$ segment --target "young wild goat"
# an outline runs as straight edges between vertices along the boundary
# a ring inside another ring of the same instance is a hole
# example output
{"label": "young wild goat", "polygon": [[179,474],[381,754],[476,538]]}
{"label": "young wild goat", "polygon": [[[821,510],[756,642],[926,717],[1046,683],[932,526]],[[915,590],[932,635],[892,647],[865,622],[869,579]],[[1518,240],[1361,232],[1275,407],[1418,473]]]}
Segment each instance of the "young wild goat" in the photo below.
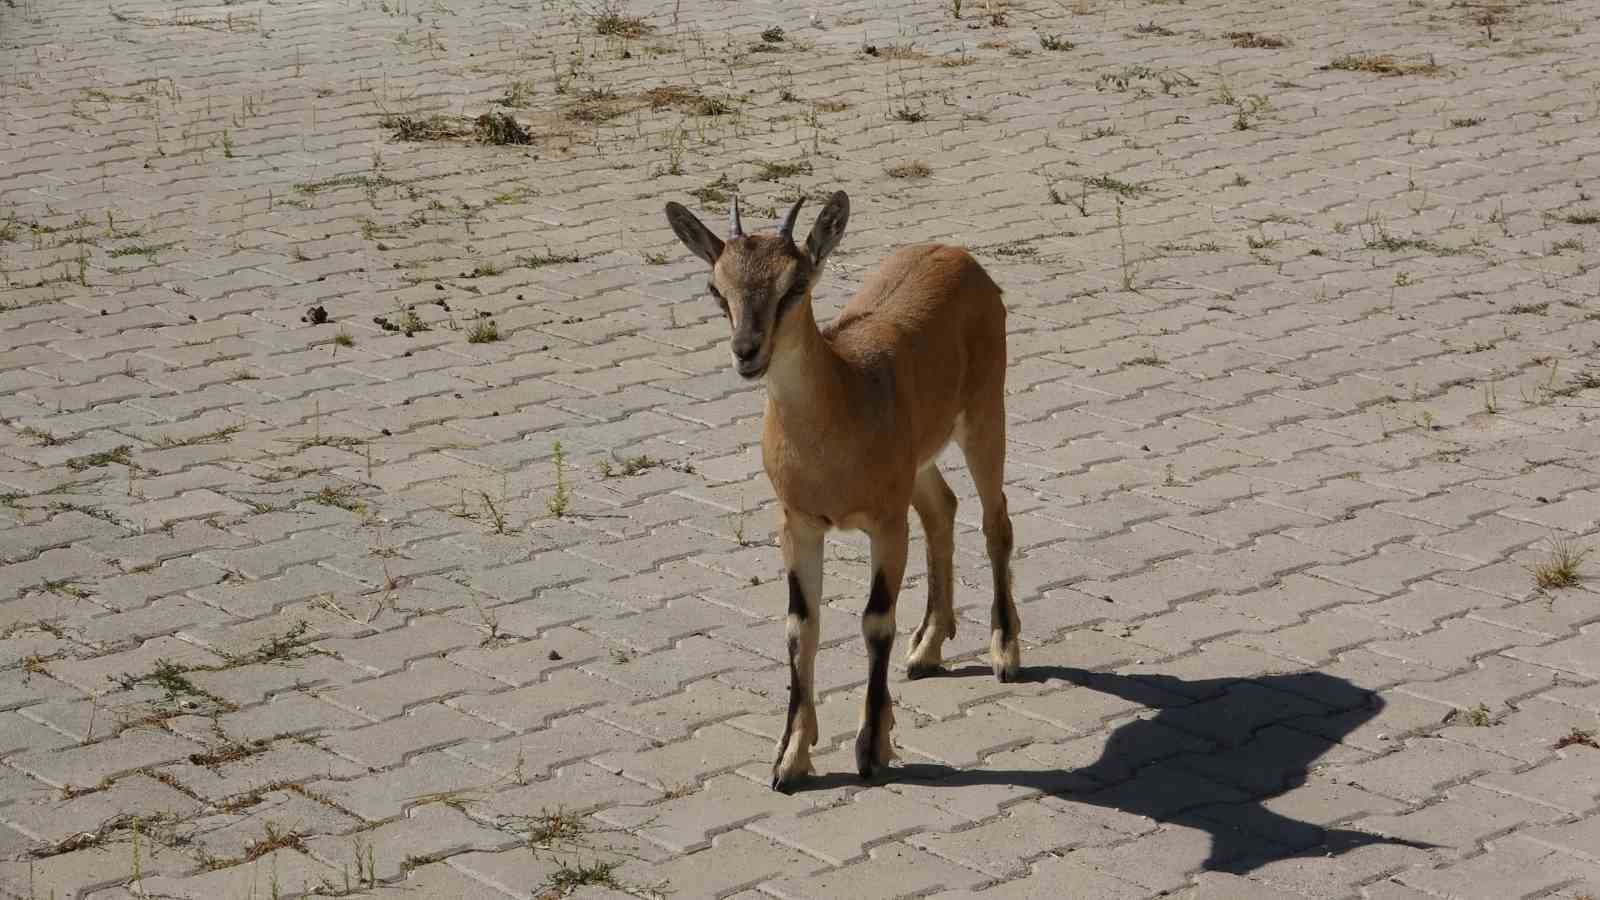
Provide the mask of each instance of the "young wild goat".
{"label": "young wild goat", "polygon": [[762,440],[764,468],[780,502],[780,540],[789,582],[787,637],[791,682],[788,718],[773,770],[772,787],[788,791],[811,770],[810,748],[818,739],[812,675],[819,639],[825,533],[833,527],[866,531],[871,541],[872,582],[862,625],[870,662],[868,688],[855,751],[858,773],[869,778],[889,764],[894,717],[886,680],[908,543],[908,506],[916,509],[927,539],[928,606],[909,648],[908,673],[912,679],[939,671],[943,641],[955,634],[952,575],[956,497],[938,471],[936,457],[952,438],[961,446],[979,495],[994,584],[991,649],[992,669],[1002,682],[1016,679],[1020,665],[1019,620],[1010,589],[1011,526],[1004,493],[1006,334],[1002,293],[979,264],[963,249],[933,243],[902,248],[891,254],[831,325],[819,331],[810,300],[825,260],[841,239],[849,216],[849,197],[838,191],[827,201],[802,249],[792,235],[803,200],[795,203],[776,234],[744,234],[735,197],[728,241],[718,238],[681,204],[667,203],[666,218],[684,246],[711,266],[710,289],[731,324],[734,369],[746,379],[766,378],[767,392]]}

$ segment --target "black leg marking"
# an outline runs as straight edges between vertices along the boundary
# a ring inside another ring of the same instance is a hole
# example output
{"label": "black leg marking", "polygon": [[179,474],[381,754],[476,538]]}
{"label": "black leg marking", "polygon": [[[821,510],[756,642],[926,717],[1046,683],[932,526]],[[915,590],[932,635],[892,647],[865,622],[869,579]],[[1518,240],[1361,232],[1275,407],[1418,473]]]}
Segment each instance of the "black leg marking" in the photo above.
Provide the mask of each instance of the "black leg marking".
{"label": "black leg marking", "polygon": [[856,740],[855,750],[858,772],[864,779],[870,779],[878,772],[878,762],[875,757],[880,738],[880,730],[890,704],[887,680],[890,654],[892,650],[893,634],[867,639],[870,662],[870,672],[866,700],[866,718]]}
{"label": "black leg marking", "polygon": [[886,582],[881,571],[875,573],[867,606],[865,610],[865,616],[886,615],[891,611],[891,600]]}
{"label": "black leg marking", "polygon": [[991,626],[993,633],[991,645],[995,675],[1000,682],[1011,682],[1016,680],[1019,674],[1015,651],[1020,621],[1011,593],[1011,580],[1008,565],[1009,553],[994,576],[995,592],[991,615]]}
{"label": "black leg marking", "polygon": [[[867,636],[866,641],[869,657],[869,677],[865,720],[856,740],[856,759],[859,774],[864,778],[871,778],[877,770],[876,752],[883,718],[889,704],[887,680],[889,658],[894,636],[891,632],[880,636]],[[886,581],[881,571],[875,572],[863,624],[888,617],[892,610],[892,601]]]}
{"label": "black leg marking", "polygon": [[1003,639],[1008,642],[1015,638],[1015,623],[1010,612],[1012,604],[1009,574],[1002,570],[996,572],[994,579],[994,596],[991,614],[992,628],[1001,632]]}
{"label": "black leg marking", "polygon": [[803,623],[809,619],[809,611],[799,579],[795,572],[791,571],[787,575],[789,590],[788,614]]}

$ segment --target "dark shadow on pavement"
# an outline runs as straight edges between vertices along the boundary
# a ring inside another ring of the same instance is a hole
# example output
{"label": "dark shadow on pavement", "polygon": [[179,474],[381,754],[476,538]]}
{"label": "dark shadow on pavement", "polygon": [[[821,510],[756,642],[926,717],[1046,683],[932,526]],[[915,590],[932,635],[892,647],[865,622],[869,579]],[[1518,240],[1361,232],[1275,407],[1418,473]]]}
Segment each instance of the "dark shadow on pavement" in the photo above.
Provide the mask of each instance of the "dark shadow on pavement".
{"label": "dark shadow on pavement", "polygon": [[[1187,680],[1157,674],[1123,675],[1056,666],[1023,668],[1022,681],[1059,681],[1129,700],[1156,713],[1115,728],[1096,762],[1069,769],[958,769],[942,764],[916,763],[890,768],[885,780],[908,784],[927,783],[947,787],[1002,784],[1030,788],[1075,803],[1095,805],[1205,831],[1212,839],[1204,869],[1242,875],[1271,861],[1300,856],[1334,856],[1368,845],[1432,846],[1353,830],[1330,828],[1284,816],[1265,805],[1272,799],[1306,783],[1310,767],[1341,738],[1377,714],[1384,707],[1381,697],[1342,679],[1314,671],[1254,677]],[[860,781],[841,772],[810,779],[800,791]],[[933,677],[993,676],[989,666],[968,666]]]}

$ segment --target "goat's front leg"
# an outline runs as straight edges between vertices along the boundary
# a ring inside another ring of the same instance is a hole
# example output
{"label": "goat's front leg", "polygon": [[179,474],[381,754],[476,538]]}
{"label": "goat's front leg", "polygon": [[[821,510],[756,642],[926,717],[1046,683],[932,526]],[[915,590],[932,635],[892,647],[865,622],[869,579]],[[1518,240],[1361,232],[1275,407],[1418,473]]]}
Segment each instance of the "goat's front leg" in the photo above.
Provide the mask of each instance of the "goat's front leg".
{"label": "goat's front leg", "polygon": [[868,603],[862,619],[862,629],[869,660],[869,677],[862,718],[855,745],[857,768],[861,777],[869,779],[886,767],[893,756],[891,734],[894,724],[892,702],[888,687],[888,669],[895,633],[895,606],[902,583],[907,558],[908,526],[903,511],[895,520],[878,526],[871,532],[872,581]]}
{"label": "goat's front leg", "polygon": [[772,789],[788,792],[812,771],[810,748],[817,742],[819,733],[815,709],[814,668],[820,633],[820,599],[822,595],[824,531],[818,524],[781,509],[780,535],[781,547],[786,565],[789,593],[786,630],[790,680],[790,693],[786,723],[773,768]]}

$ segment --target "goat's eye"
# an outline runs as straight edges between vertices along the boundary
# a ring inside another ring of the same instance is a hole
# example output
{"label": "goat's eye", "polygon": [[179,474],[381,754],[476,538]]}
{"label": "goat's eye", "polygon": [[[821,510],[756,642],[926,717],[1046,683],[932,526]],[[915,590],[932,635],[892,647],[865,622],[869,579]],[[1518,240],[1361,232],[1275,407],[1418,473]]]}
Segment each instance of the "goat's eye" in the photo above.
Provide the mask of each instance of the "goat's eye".
{"label": "goat's eye", "polygon": [[718,289],[712,284],[708,284],[708,290],[714,298],[725,315],[730,315],[728,303]]}

